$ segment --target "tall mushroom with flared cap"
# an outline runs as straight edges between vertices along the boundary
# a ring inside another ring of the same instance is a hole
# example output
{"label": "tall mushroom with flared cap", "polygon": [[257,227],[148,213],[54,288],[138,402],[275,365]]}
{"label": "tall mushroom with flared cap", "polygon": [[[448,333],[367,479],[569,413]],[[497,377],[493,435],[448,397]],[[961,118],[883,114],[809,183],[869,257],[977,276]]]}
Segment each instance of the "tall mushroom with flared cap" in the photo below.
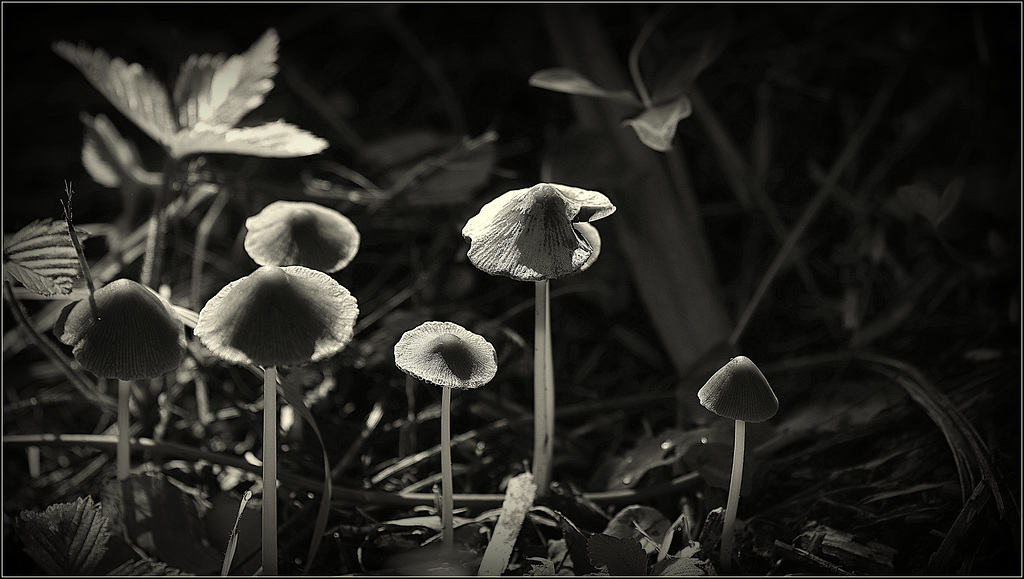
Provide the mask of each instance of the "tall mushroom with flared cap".
{"label": "tall mushroom with flared cap", "polygon": [[194,335],[214,354],[231,363],[260,365],[264,368],[263,547],[263,575],[277,574],[276,452],[277,378],[278,366],[297,366],[326,359],[343,349],[353,337],[358,308],[356,300],[349,291],[325,273],[300,266],[263,266],[248,276],[229,283],[201,309]]}
{"label": "tall mushroom with flared cap", "polygon": [[735,520],[742,480],[746,422],[764,422],[775,415],[779,407],[778,399],[758,367],[746,356],[738,356],[733,358],[714,374],[698,392],[699,401],[704,407],[720,416],[735,420],[735,437],[733,463],[720,547],[720,569],[727,572],[732,565]]}
{"label": "tall mushroom with flared cap", "polygon": [[454,547],[453,503],[450,413],[452,389],[475,389],[489,382],[497,372],[496,351],[485,338],[451,322],[428,321],[404,333],[395,346],[395,361],[398,368],[407,374],[427,383],[442,386],[441,431],[442,504],[442,537],[445,548],[451,551]]}
{"label": "tall mushroom with flared cap", "polygon": [[53,332],[63,344],[73,346],[73,355],[84,368],[99,377],[118,380],[118,431],[116,455],[117,481],[127,481],[130,464],[129,453],[129,406],[132,380],[157,378],[177,368],[185,354],[186,344],[183,322],[175,314],[166,300],[148,288],[132,280],[118,279],[89,294],[89,298],[70,303],[63,308],[54,325]]}
{"label": "tall mushroom with flared cap", "polygon": [[248,218],[245,223],[247,231],[243,245],[256,264],[282,266],[300,265],[328,273],[332,273],[346,267],[359,251],[360,235],[355,225],[345,216],[334,210],[315,203],[291,201],[275,201],[264,208],[261,212]]}
{"label": "tall mushroom with flared cap", "polygon": [[535,283],[535,324],[534,347],[535,425],[533,471],[539,496],[546,495],[550,483],[554,436],[554,385],[550,322],[550,281],[578,273],[588,268],[596,260],[600,247],[600,236],[591,222],[612,214],[616,208],[603,193],[559,184],[541,183],[532,187],[510,191],[487,203],[463,228],[462,235],[471,244],[467,256],[477,268],[487,273]]}

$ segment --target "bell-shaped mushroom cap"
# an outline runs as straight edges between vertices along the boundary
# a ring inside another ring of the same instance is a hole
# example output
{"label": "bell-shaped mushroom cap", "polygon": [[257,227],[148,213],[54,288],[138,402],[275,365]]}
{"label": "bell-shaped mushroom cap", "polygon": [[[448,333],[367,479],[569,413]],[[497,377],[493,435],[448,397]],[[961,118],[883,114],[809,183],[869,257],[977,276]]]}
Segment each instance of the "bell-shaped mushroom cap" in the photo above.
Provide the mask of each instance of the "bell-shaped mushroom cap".
{"label": "bell-shaped mushroom cap", "polygon": [[95,316],[88,299],[70,303],[61,312],[53,328],[54,333],[62,343],[73,346],[73,354],[82,366],[99,377],[126,380],[156,378],[178,367],[186,349],[186,343],[183,323],[164,299],[148,288],[132,280],[118,279],[97,290],[94,295],[99,319]]}
{"label": "bell-shaped mushroom cap", "polygon": [[300,365],[321,360],[334,355],[348,344],[354,333],[354,324],[358,314],[357,302],[350,292],[325,273],[300,266],[263,266],[248,276],[232,282],[220,290],[200,311],[195,330],[196,337],[216,355],[225,360],[237,364],[250,363],[265,367]]}
{"label": "bell-shaped mushroom cap", "polygon": [[258,265],[288,266],[299,265],[329,273],[342,269],[352,261],[359,249],[360,235],[356,227],[347,217],[332,209],[311,202],[277,201],[268,205],[259,213],[246,219],[247,232],[243,247]]}
{"label": "bell-shaped mushroom cap", "polygon": [[763,422],[774,416],[779,408],[778,400],[767,380],[756,365],[746,356],[738,356],[733,358],[714,374],[698,392],[698,397],[701,405],[720,416],[747,422]]}
{"label": "bell-shaped mushroom cap", "polygon": [[614,213],[615,208],[607,197],[601,193],[563,185],[541,183],[530,188],[510,191],[488,203],[463,227],[462,234],[471,245],[467,256],[476,267],[492,275],[501,275],[522,281],[537,281],[560,278],[577,273],[593,262],[594,249],[588,240],[574,225],[594,221]]}
{"label": "bell-shaped mushroom cap", "polygon": [[476,388],[489,382],[497,372],[496,352],[492,345],[484,338],[456,324],[449,322],[428,321],[415,328],[404,333],[395,346],[395,361],[399,369],[425,382],[444,387],[464,389]]}

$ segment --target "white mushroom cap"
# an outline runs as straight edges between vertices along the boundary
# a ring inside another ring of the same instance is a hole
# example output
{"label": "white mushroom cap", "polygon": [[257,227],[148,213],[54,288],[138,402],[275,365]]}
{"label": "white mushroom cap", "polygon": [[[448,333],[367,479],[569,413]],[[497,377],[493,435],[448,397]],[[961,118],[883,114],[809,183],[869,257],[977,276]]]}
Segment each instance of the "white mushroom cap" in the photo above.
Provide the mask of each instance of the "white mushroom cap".
{"label": "white mushroom cap", "polygon": [[463,227],[462,234],[470,242],[469,259],[478,268],[492,275],[501,275],[522,281],[537,281],[555,279],[578,273],[590,265],[594,249],[586,236],[573,225],[595,221],[613,213],[616,208],[606,196],[598,192],[558,184],[542,183],[529,188],[510,191],[488,203]]}
{"label": "white mushroom cap", "polygon": [[259,213],[246,219],[247,233],[244,242],[245,250],[257,264],[280,266],[300,265],[328,273],[337,271],[347,266],[359,251],[360,235],[355,225],[345,215],[316,203],[291,201],[277,201],[268,205]]}
{"label": "white mushroom cap", "polygon": [[497,372],[496,351],[485,338],[451,322],[428,321],[405,333],[395,346],[395,361],[399,369],[425,382],[444,387],[464,389],[476,388],[489,382]]}
{"label": "white mushroom cap", "polygon": [[774,416],[779,409],[779,402],[767,380],[756,365],[746,356],[738,356],[733,358],[714,374],[698,392],[698,397],[702,406],[720,416],[746,422],[763,422]]}
{"label": "white mushroom cap", "polygon": [[178,367],[187,349],[183,322],[174,313],[170,305],[160,296],[148,288],[132,280],[118,279],[97,290],[94,295],[99,320],[95,315],[87,298],[64,306],[54,326],[54,333],[62,343],[73,346],[73,354],[83,367],[100,377],[127,380],[156,378]]}
{"label": "white mushroom cap", "polygon": [[195,336],[218,357],[233,363],[251,363],[265,367],[301,365],[330,357],[346,346],[353,337],[355,321],[359,312],[356,300],[349,291],[325,273],[300,266],[263,266],[250,275],[230,283],[219,291],[201,310],[195,329]]}

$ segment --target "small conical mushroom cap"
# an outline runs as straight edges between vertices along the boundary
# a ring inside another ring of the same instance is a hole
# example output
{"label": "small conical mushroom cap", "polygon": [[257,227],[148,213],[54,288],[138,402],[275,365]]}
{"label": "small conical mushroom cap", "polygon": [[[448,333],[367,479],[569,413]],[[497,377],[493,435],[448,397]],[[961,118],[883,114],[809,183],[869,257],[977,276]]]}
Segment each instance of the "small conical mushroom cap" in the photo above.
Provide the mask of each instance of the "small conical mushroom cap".
{"label": "small conical mushroom cap", "polygon": [[325,273],[300,266],[263,266],[248,276],[232,282],[220,290],[201,310],[194,334],[205,346],[222,359],[237,364],[250,363],[265,367],[300,365],[321,360],[336,354],[351,340],[358,309],[356,300],[349,291]]}
{"label": "small conical mushroom cap", "polygon": [[614,212],[615,208],[607,197],[598,192],[562,185],[542,183],[529,188],[510,191],[487,203],[478,214],[469,220],[461,232],[470,244],[469,259],[476,267],[492,275],[502,275],[521,281],[537,281],[561,278],[581,271],[592,262],[593,248],[588,240],[574,225],[600,219]]}
{"label": "small conical mushroom cap", "polygon": [[337,271],[348,265],[359,251],[360,235],[354,224],[339,212],[312,202],[277,201],[268,205],[259,213],[246,219],[247,232],[243,247],[258,265],[288,266],[295,265],[303,266],[329,273]]}
{"label": "small conical mushroom cap", "polygon": [[73,346],[73,354],[82,366],[99,377],[126,380],[156,378],[178,367],[186,349],[186,343],[183,323],[164,299],[148,288],[132,280],[118,279],[95,291],[94,297],[99,315],[96,320],[89,300],[85,299],[69,304],[62,310],[53,328],[54,333],[62,343]]}
{"label": "small conical mushroom cap", "polygon": [[482,337],[454,323],[430,321],[404,333],[395,346],[395,361],[399,369],[425,382],[444,387],[464,389],[476,388],[491,381],[497,372],[496,352],[492,345]]}
{"label": "small conical mushroom cap", "polygon": [[698,397],[701,405],[720,416],[747,422],[763,422],[775,415],[779,407],[778,399],[764,376],[755,364],[746,356],[738,356],[733,358],[714,374],[698,392]]}

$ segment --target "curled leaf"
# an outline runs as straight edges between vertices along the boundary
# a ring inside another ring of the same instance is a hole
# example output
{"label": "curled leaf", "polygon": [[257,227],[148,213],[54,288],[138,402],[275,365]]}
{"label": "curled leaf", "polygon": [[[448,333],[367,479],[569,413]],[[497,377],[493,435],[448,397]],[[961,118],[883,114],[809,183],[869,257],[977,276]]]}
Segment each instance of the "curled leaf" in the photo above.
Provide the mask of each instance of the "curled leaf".
{"label": "curled leaf", "polygon": [[602,88],[580,73],[572,69],[566,68],[552,68],[535,72],[528,81],[531,86],[563,93],[612,99],[640,107],[640,102],[631,90],[610,90]]}
{"label": "curled leaf", "polygon": [[622,122],[633,129],[643,144],[656,151],[665,152],[672,148],[671,142],[675,134],[678,122],[690,116],[692,112],[692,104],[689,98],[685,96],[680,96],[672,101],[652,108],[647,109],[635,117]]}
{"label": "curled leaf", "polygon": [[180,132],[169,139],[167,144],[173,157],[179,158],[198,153],[219,153],[247,155],[269,158],[286,158],[318,154],[329,146],[327,141],[283,120],[279,120],[252,127],[236,128],[226,128],[222,126]]}

